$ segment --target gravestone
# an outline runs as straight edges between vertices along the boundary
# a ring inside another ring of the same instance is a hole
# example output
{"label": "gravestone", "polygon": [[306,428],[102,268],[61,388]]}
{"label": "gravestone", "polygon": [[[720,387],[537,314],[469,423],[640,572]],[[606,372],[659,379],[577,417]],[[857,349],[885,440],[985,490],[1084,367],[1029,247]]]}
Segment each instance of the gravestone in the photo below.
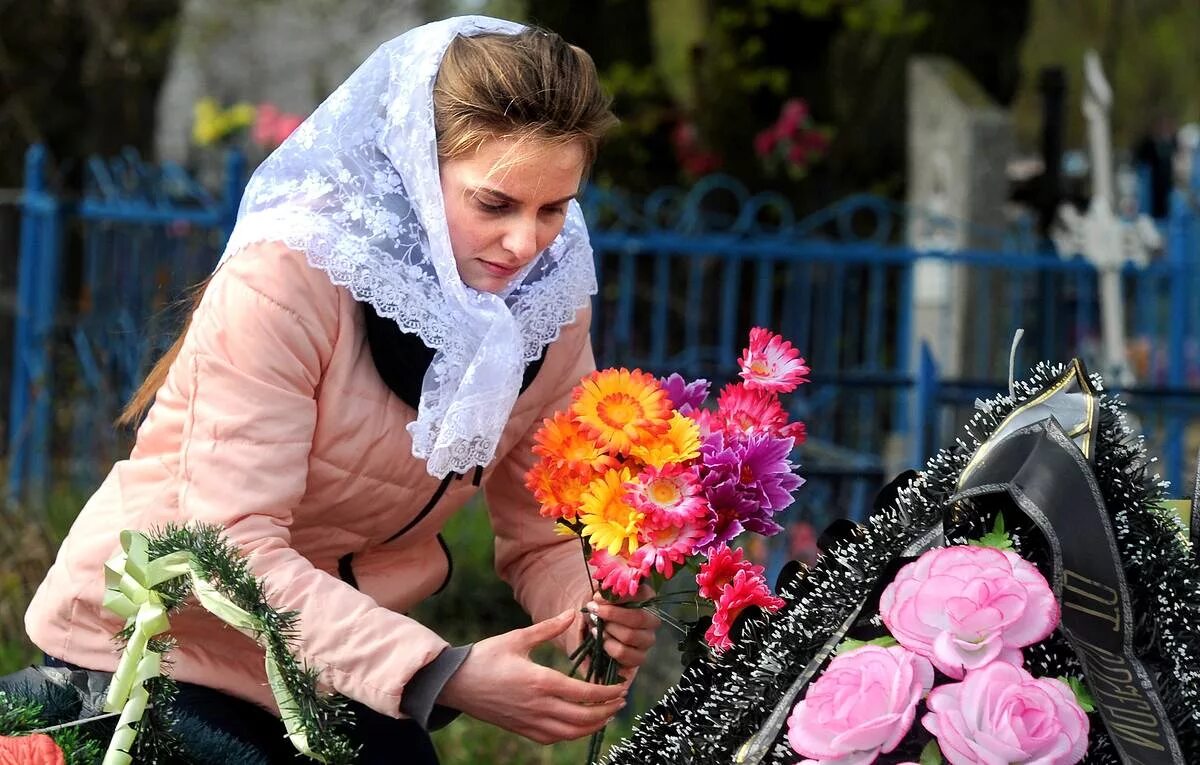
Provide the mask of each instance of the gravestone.
{"label": "gravestone", "polygon": [[307,115],[380,44],[424,22],[426,4],[418,0],[392,0],[384,4],[371,0],[188,0],[181,15],[179,35],[158,103],[156,149],[160,158],[182,162],[189,157],[194,103],[209,96],[225,107],[241,100],[254,104],[268,101],[283,111]]}
{"label": "gravestone", "polygon": [[[923,251],[951,251],[996,248],[1006,227],[1005,208],[1009,192],[1005,168],[1015,149],[1011,116],[996,105],[962,67],[945,58],[917,56],[908,63],[908,204],[912,211],[908,229],[908,245]],[[966,373],[963,362],[964,333],[970,330],[966,309],[965,273],[931,257],[918,263],[914,290],[916,343],[928,342],[942,372],[950,377]]]}

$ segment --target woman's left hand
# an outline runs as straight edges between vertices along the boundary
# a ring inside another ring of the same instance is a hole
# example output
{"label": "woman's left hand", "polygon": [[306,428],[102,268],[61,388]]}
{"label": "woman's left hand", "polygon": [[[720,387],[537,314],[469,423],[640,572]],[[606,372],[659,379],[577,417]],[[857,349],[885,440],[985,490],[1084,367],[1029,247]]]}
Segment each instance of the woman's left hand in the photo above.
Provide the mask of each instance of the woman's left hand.
{"label": "woman's left hand", "polygon": [[[656,632],[661,623],[659,618],[643,608],[628,607],[608,602],[600,594],[596,594],[587,604],[587,609],[605,622],[603,650],[622,667],[621,676],[630,681],[645,661],[649,651],[655,643]],[[644,584],[631,601],[638,602],[654,597],[654,591]]]}

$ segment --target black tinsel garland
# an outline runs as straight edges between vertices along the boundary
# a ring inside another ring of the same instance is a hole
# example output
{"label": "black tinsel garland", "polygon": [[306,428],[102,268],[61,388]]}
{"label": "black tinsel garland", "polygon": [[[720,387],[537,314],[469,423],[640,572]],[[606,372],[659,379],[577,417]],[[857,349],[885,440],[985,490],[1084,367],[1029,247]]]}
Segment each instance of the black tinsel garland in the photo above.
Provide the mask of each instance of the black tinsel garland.
{"label": "black tinsel garland", "polygon": [[[610,749],[605,765],[728,763],[760,726],[813,656],[856,608],[890,575],[892,561],[943,518],[943,507],[970,458],[1010,412],[1063,373],[1065,366],[1042,363],[1008,394],[982,402],[955,446],[931,457],[922,473],[895,489],[895,497],[863,524],[833,538],[812,570],[785,570],[776,589],[786,605],[776,613],[748,612],[739,620],[734,647],[723,654],[694,661],[659,703],[639,717],[632,736]],[[1184,753],[1200,753],[1200,568],[1184,540],[1178,520],[1157,505],[1164,497],[1165,484],[1150,469],[1142,437],[1130,432],[1120,401],[1101,392],[1095,473],[1112,520],[1137,620],[1133,646],[1153,675]],[[1036,676],[1082,675],[1077,658],[1057,631],[1045,642],[1025,649],[1026,665]],[[1098,714],[1092,714],[1087,765],[1117,765],[1119,761]],[[928,737],[917,723],[902,746],[879,762],[916,761]],[[1011,530],[1017,552],[1037,562],[1044,550],[1036,529],[1020,526]],[[961,542],[987,532],[986,518],[968,516],[945,531],[950,541]],[[789,765],[797,760],[782,730],[764,764]],[[1102,392],[1099,378],[1092,375],[1093,385]]]}

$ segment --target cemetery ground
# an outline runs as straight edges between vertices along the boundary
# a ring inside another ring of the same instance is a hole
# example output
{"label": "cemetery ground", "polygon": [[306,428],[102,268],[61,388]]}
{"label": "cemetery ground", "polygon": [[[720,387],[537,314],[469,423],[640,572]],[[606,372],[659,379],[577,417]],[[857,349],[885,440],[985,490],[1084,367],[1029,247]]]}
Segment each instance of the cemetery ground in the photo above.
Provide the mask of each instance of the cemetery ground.
{"label": "cemetery ground", "polygon": [[[445,591],[423,603],[412,615],[456,645],[528,624],[528,619],[512,599],[510,590],[492,571],[492,534],[483,502],[476,501],[457,514],[448,524],[443,534],[454,555],[454,573]],[[87,498],[68,491],[52,492],[40,512],[0,508],[0,676],[41,660],[40,652],[26,640],[23,624],[24,610],[52,561],[75,516]],[[587,739],[545,747],[508,732],[464,716],[432,736],[443,765],[475,765],[482,762],[501,762],[516,765],[577,765],[586,758]],[[679,658],[666,633],[634,688],[632,702],[608,730],[606,742],[613,743],[631,730],[633,715],[654,703],[668,685]],[[534,655],[539,662],[565,669],[566,661],[546,646]]]}

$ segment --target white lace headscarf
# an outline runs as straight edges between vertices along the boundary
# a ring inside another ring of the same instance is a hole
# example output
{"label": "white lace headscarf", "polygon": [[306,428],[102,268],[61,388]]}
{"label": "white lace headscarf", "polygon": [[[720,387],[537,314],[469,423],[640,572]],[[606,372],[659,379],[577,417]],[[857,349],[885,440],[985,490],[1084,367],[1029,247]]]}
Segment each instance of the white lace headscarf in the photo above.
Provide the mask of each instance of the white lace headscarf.
{"label": "white lace headscarf", "polygon": [[467,16],[423,25],[381,46],[252,174],[223,259],[257,241],[280,241],[306,254],[309,263],[406,332],[415,334],[436,353],[423,382],[416,420],[408,426],[414,456],[425,459],[429,474],[439,477],[489,464],[519,391],[526,363],[535,360],[596,290],[592,253],[579,204],[571,201],[562,233],[500,294],[480,292],[462,283],[452,252],[440,183],[432,97],[433,86],[445,50],[456,35],[520,32],[521,25],[480,16]]}

